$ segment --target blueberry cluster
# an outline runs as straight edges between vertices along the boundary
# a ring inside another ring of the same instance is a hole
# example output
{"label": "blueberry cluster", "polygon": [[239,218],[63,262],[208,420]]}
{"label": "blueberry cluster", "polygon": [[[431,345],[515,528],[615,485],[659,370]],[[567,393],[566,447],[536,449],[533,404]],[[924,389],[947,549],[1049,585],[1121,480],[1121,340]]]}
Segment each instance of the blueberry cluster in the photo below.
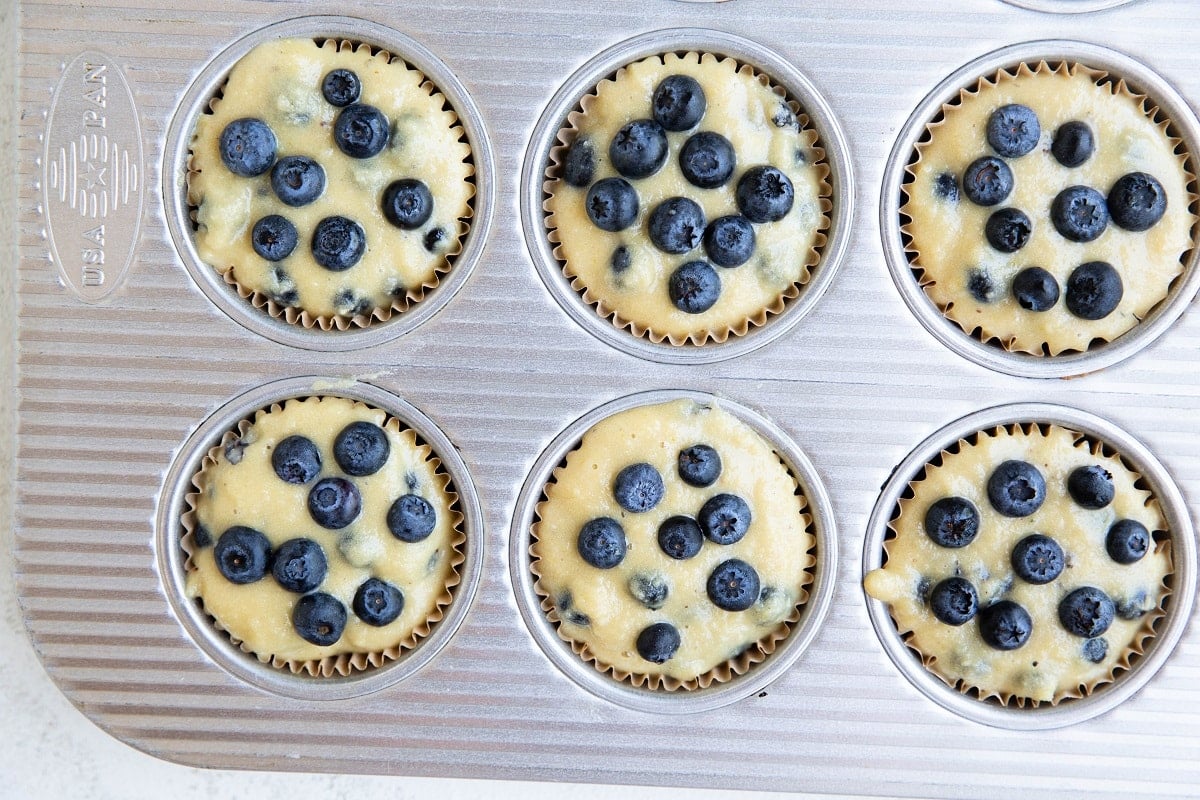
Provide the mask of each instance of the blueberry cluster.
{"label": "blueberry cluster", "polygon": [[[657,542],[662,553],[672,560],[687,560],[699,554],[706,539],[717,545],[732,545],[747,534],[752,520],[751,511],[745,500],[735,494],[719,493],[707,498],[695,517],[676,515],[663,520],[658,529]],[[720,609],[735,612],[749,609],[760,600],[760,579],[755,569],[743,560],[730,558],[717,565],[709,575],[705,589],[710,601]],[[612,569],[624,560],[628,548],[624,530],[618,521],[610,517],[599,517],[582,525],[577,542],[578,552],[585,562],[598,569]],[[652,465],[643,462],[626,466],[617,474],[612,488],[614,499],[626,512],[647,513],[659,504],[666,492],[662,476]],[[705,488],[714,485],[722,471],[721,457],[714,448],[706,444],[697,444],[679,451],[676,468],[680,479],[692,487]],[[681,643],[679,631],[668,622],[651,624],[638,635],[636,650],[642,658],[656,664],[664,663],[674,655]],[[670,588],[668,580],[661,574],[637,574],[630,580],[628,588],[633,597],[645,607],[655,611],[665,604]],[[587,616],[578,613],[570,620],[577,624],[590,624]],[[560,612],[565,604],[559,598]]]}
{"label": "blueberry cluster", "polygon": [[[676,74],[666,77],[656,86],[651,103],[652,118],[633,120],[622,126],[609,143],[608,159],[620,176],[594,181],[597,157],[592,139],[582,135],[571,146],[564,159],[562,177],[571,186],[586,188],[585,208],[590,220],[598,229],[616,233],[631,227],[638,219],[641,202],[633,182],[650,177],[662,170],[669,156],[669,133],[692,132],[679,149],[678,166],[685,179],[695,188],[708,191],[727,185],[737,169],[737,158],[730,140],[713,131],[697,130],[708,108],[702,85],[689,76]],[[756,240],[754,225],[779,221],[791,211],[795,191],[788,177],[776,167],[760,165],[745,169],[737,181],[735,195],[737,212],[708,221],[700,204],[687,197],[670,197],[652,208],[646,218],[646,234],[658,250],[671,255],[687,256],[702,245],[708,260],[689,258],[668,278],[668,293],[674,306],[687,314],[704,313],[718,301],[722,279],[712,265],[732,269],[745,263],[753,256]],[[616,273],[630,267],[629,249],[619,246],[610,261]],[[775,119],[779,127],[797,124],[790,110]]]}
{"label": "blueberry cluster", "polygon": [[[966,579],[957,575],[938,582],[928,590],[927,601],[934,616],[943,623],[958,626],[977,618],[981,639],[997,650],[1014,650],[1024,645],[1032,634],[1033,622],[1027,610],[1014,601],[1001,599],[981,609],[977,589]],[[1102,589],[1086,585],[1067,592],[1058,605],[1059,622],[1066,631],[1085,639],[1080,655],[1096,663],[1104,659],[1108,646],[1102,637],[1117,613],[1134,619],[1142,613],[1138,608],[1117,607]],[[1026,461],[1008,460],[996,467],[987,480],[988,502],[997,513],[1010,518],[1024,518],[1036,513],[1046,498],[1047,486],[1041,471]],[[980,514],[970,501],[961,497],[945,497],[930,506],[924,519],[926,535],[938,546],[958,549],[972,544],[979,532]],[[1031,585],[1047,585],[1058,579],[1068,565],[1068,555],[1052,537],[1034,531],[1017,542],[1011,553],[1010,564],[1017,578]],[[1078,507],[1093,510],[1107,507],[1116,496],[1111,474],[1100,465],[1094,464],[1074,469],[1067,478],[1065,490]],[[1141,559],[1148,551],[1152,540],[1146,528],[1136,520],[1122,519],[1111,525],[1104,544],[1111,559],[1118,564],[1131,564]]]}
{"label": "blueberry cluster", "polygon": [[[317,591],[327,576],[328,562],[320,535],[310,538],[293,538],[273,549],[263,532],[238,524],[224,531],[214,545],[213,557],[220,573],[233,584],[252,584],[270,574],[287,591],[300,594],[292,613],[293,628],[300,637],[317,646],[331,646],[341,637],[348,617],[344,604],[331,594]],[[272,469],[283,483],[303,486],[311,484],[306,501],[310,517],[320,528],[334,532],[349,527],[362,513],[361,494],[351,478],[370,476],[384,467],[390,453],[389,441],[382,427],[363,421],[348,424],[334,440],[333,457],[342,474],[321,476],[323,465],[321,450],[311,439],[296,434],[279,441],[271,455]],[[359,585],[352,602],[352,610],[363,623],[383,627],[398,618],[405,604],[402,589],[373,576]],[[396,498],[385,517],[388,530],[401,542],[416,543],[430,536],[436,524],[436,512],[427,500],[413,493]],[[195,536],[200,547],[210,543],[208,532],[201,528]]]}
{"label": "blueberry cluster", "polygon": [[[1154,226],[1166,212],[1167,196],[1159,181],[1145,172],[1131,172],[1118,179],[1104,194],[1092,187],[1074,184],[1060,191],[1049,206],[1050,223],[1066,241],[1089,243],[1101,237],[1110,222],[1123,229],[1140,233]],[[996,109],[987,120],[986,139],[996,155],[986,155],[970,163],[961,178],[962,191],[972,203],[986,208],[1002,204],[1014,190],[1014,176],[1006,160],[1024,157],[1036,149],[1041,137],[1041,126],[1035,112],[1022,104],[1009,104]],[[1123,295],[1123,283],[1116,269],[1106,261],[1083,262],[1068,275],[1065,288],[1065,306],[1073,316],[1094,322],[1114,312]],[[1042,312],[1053,308],[1064,293],[1055,277],[1043,268],[1032,264],[1014,276],[1010,291],[1018,304],[1027,311]],[[983,233],[990,246],[1001,253],[1016,253],[1028,243],[1035,223],[1024,210],[1006,206],[990,214]],[[1096,150],[1093,131],[1083,121],[1070,121],[1056,129],[1049,152],[1062,167],[1074,169],[1088,161]],[[975,270],[968,278],[968,289],[979,302],[990,302],[994,296],[994,286],[986,274]],[[948,172],[935,179],[934,193],[953,202],[958,200],[958,179]]]}
{"label": "blueberry cluster", "polygon": [[[246,178],[257,178],[268,173],[270,188],[281,203],[293,209],[316,202],[326,188],[326,172],[319,162],[305,155],[278,156],[278,143],[274,132],[263,119],[249,117],[234,120],[224,127],[219,140],[220,158],[231,173]],[[376,107],[358,101],[362,90],[359,77],[349,69],[334,69],[324,76],[320,85],[324,99],[339,110],[333,126],[333,140],[341,152],[353,159],[368,159],[380,154],[389,143],[392,129],[386,116]],[[313,260],[332,273],[348,270],[361,260],[369,244],[363,226],[356,221],[339,214],[322,218],[314,227],[309,244]],[[391,182],[380,199],[383,216],[393,225],[406,231],[423,227],[433,213],[433,196],[424,183],[410,177]],[[299,233],[294,223],[282,214],[269,214],[255,221],[250,234],[252,248],[264,260],[274,263],[288,259],[299,243]],[[272,298],[281,305],[295,305],[300,298],[293,287]],[[357,303],[337,303],[338,308],[351,307],[354,313],[363,313]],[[426,248],[433,252],[440,239],[425,237]],[[276,267],[276,278],[282,283],[288,283],[286,274]]]}

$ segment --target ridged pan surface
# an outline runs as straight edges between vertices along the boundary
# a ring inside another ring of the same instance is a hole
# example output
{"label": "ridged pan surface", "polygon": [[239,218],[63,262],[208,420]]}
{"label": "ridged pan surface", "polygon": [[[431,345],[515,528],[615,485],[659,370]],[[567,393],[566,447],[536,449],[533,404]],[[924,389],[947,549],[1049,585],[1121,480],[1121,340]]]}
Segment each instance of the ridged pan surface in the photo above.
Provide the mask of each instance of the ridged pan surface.
{"label": "ridged pan surface", "polygon": [[[57,685],[95,723],[132,746],[173,761],[215,767],[481,777],[941,797],[1055,792],[1062,796],[1188,796],[1200,785],[1200,632],[1193,623],[1146,687],[1105,715],[1052,731],[1008,731],[968,721],[931,702],[896,669],[873,630],[861,586],[864,538],[873,506],[893,468],[931,434],[962,416],[1002,403],[1037,402],[1073,407],[1110,421],[1146,445],[1173,477],[1194,517],[1200,497],[1200,315],[1191,307],[1147,348],[1120,363],[1072,380],[1035,380],[989,371],[940,344],[910,312],[888,273],[877,212],[886,159],[909,115],[948,74],[997,48],[1033,40],[1076,40],[1118,50],[1156,72],[1195,108],[1200,99],[1200,13],[1191,0],[1144,0],[1093,13],[1051,14],[990,0],[934,4],[904,0],[734,0],[727,3],[434,0],[416,5],[345,0],[336,11],[396,29],[444,62],[477,104],[495,162],[495,207],[486,247],[466,282],[444,308],[416,329],[365,349],[317,352],[282,345],[250,331],[221,311],[189,277],[167,228],[161,172],[167,131],[190,84],[230,44],[268,24],[314,12],[304,4],[169,0],[139,5],[24,3],[21,9],[19,148],[19,410],[16,525],[16,583],[34,645]],[[844,258],[824,295],[795,326],[760,349],[714,363],[669,366],[625,354],[579,327],[547,291],[526,249],[519,212],[522,164],[537,120],[566,79],[597,54],[639,34],[665,28],[707,28],[752,40],[785,58],[821,93],[845,134],[856,196]],[[837,527],[838,565],[830,612],[799,660],[759,694],[697,715],[632,711],[582,690],[543,654],[519,615],[508,564],[508,531],[521,486],[539,454],[572,422],[618,396],[656,389],[694,390],[729,399],[770,419],[806,454],[828,492]],[[334,700],[288,698],[254,687],[209,660],[174,614],[157,562],[155,523],[169,470],[194,431],[231,400],[272,381],[310,375],[374,384],[425,413],[459,451],[481,499],[485,535],[481,581],[463,625],[427,665],[403,680],[366,696]],[[109,180],[114,173],[65,172],[58,149],[87,124],[88,80],[107,70],[108,138],[121,180],[104,234],[110,286],[85,286],[98,232],[68,216],[54,183]]]}

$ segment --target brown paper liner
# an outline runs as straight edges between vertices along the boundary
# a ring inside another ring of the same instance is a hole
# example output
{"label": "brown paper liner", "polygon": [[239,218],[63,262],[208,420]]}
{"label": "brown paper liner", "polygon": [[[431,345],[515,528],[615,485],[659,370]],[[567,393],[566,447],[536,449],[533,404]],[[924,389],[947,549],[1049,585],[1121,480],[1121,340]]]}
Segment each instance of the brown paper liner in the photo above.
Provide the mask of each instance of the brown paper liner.
{"label": "brown paper liner", "polygon": [[[451,270],[461,252],[474,215],[475,181],[474,155],[469,153],[465,160],[469,168],[467,179],[472,191],[463,216],[458,218],[457,237],[444,254],[445,260],[434,267],[434,274],[419,286],[406,289],[405,295],[394,297],[390,306],[375,307],[368,313],[351,316],[335,315],[315,315],[303,309],[278,304],[268,295],[239,284],[234,273],[238,265],[231,263],[220,265],[210,264],[242,299],[273,317],[310,329],[316,327],[326,331],[333,330],[344,331],[352,328],[363,329],[376,322],[386,322],[395,314],[402,314],[421,301],[440,284],[441,277]],[[440,97],[444,110],[455,110],[433,82],[424,77],[423,73],[400,56],[364,42],[317,37],[313,40],[322,48],[336,48],[338,52],[349,50],[365,51],[389,64],[399,63],[423,76],[421,87],[434,101]],[[192,192],[191,176],[200,172],[194,166],[190,148],[187,163],[189,216],[194,230],[198,228],[197,213],[201,198]],[[202,113],[213,114],[223,95],[225,82],[221,83]],[[451,130],[457,133],[459,142],[471,145],[464,129],[457,121]]]}
{"label": "brown paper liner", "polygon": [[[443,618],[462,579],[461,566],[465,561],[466,534],[463,528],[464,517],[449,474],[442,468],[440,460],[428,445],[416,436],[418,450],[433,467],[441,483],[440,490],[446,495],[451,513],[450,573],[444,588],[426,619],[395,645],[381,651],[344,653],[313,660],[286,659],[269,653],[257,653],[224,628],[220,620],[204,611],[213,627],[226,635],[233,644],[262,663],[297,674],[303,673],[318,678],[345,676],[382,666],[417,646]],[[284,402],[277,402],[240,421],[235,431],[227,431],[218,444],[209,449],[202,460],[200,469],[190,480],[195,490],[185,495],[185,509],[181,519],[184,532],[179,543],[185,559],[184,568],[189,573],[196,570],[192,555],[198,550],[193,534],[197,524],[196,504],[205,487],[207,470],[215,464],[226,446],[244,437],[254,423],[263,415],[281,412]],[[409,429],[389,414],[383,426],[394,433]],[[196,602],[204,610],[203,597],[196,597]],[[376,408],[360,401],[353,401],[355,405]],[[291,400],[303,400],[307,397],[298,397]]]}
{"label": "brown paper liner", "polygon": [[[1188,208],[1193,217],[1191,241],[1179,259],[1184,268],[1163,290],[1162,297],[1146,316],[1161,306],[1172,290],[1187,274],[1186,268],[1200,234],[1200,200],[1191,156],[1169,117],[1147,96],[1129,85],[1124,78],[1111,76],[1107,71],[1095,69],[1080,63],[1065,61],[1043,61],[1021,62],[1014,67],[1004,68],[988,76],[980,76],[973,85],[959,90],[958,97],[943,104],[937,115],[927,124],[909,159],[901,186],[900,229],[904,250],[915,278],[923,290],[934,281],[923,269],[908,215],[904,212],[911,199],[906,188],[915,178],[914,168],[921,161],[924,149],[929,146],[948,112],[968,99],[991,87],[1036,74],[1085,75],[1113,94],[1129,98],[1154,122],[1171,144],[1179,162],[1190,197]],[[935,303],[941,313],[960,327],[966,334],[979,341],[1000,347],[1006,351],[1050,357],[1081,351],[1055,346],[1043,341],[1040,348],[1022,348],[1016,345],[1013,336],[989,330],[980,325],[957,318],[952,312],[953,303]],[[1099,337],[1089,343],[1087,350],[1101,346],[1110,340]]]}
{"label": "brown paper liner", "polygon": [[[723,329],[694,331],[683,337],[654,329],[653,325],[624,318],[590,291],[586,283],[573,272],[560,246],[559,230],[551,222],[552,213],[545,203],[560,185],[562,160],[579,133],[578,127],[597,97],[597,88],[584,95],[567,117],[566,124],[557,134],[557,144],[552,147],[543,182],[543,207],[547,237],[553,248],[552,252],[575,292],[601,317],[616,327],[657,344],[667,341],[672,345],[703,345],[709,342],[723,343],[731,336],[744,336],[750,329],[764,325],[770,318],[783,312],[802,292],[821,260],[828,240],[833,189],[829,181],[831,172],[821,140],[800,104],[768,76],[749,64],[727,57],[718,57],[711,53],[687,52],[683,57],[734,63],[738,74],[751,78],[781,97],[796,116],[807,147],[813,156],[812,164],[819,172],[820,191],[818,195],[821,217],[813,243],[805,255],[802,273],[797,280],[774,298],[758,313]],[[614,83],[624,75],[624,66],[596,84]]]}
{"label": "brown paper liner", "polygon": [[[807,553],[806,565],[796,604],[791,613],[780,625],[749,646],[738,655],[688,680],[682,680],[666,675],[631,672],[603,663],[584,642],[573,639],[563,631],[556,607],[548,591],[541,583],[540,557],[537,552],[538,532],[547,498],[544,490],[537,504],[530,532],[531,543],[527,551],[530,559],[529,568],[534,577],[534,589],[540,600],[540,607],[553,625],[559,638],[568,643],[575,654],[598,671],[620,682],[655,691],[692,691],[727,682],[767,659],[790,634],[803,615],[810,596],[809,588],[815,579],[813,568],[816,563],[815,525],[812,515],[805,510],[809,504],[798,482],[782,460],[780,464],[786,469],[796,485],[795,491],[806,532],[814,537],[814,544]],[[557,482],[570,452],[553,472],[547,486]]]}
{"label": "brown paper liner", "polygon": [[[1086,697],[1099,687],[1114,682],[1144,654],[1146,642],[1154,637],[1159,620],[1165,617],[1172,591],[1171,581],[1174,571],[1173,562],[1162,580],[1163,593],[1156,607],[1145,613],[1141,629],[1106,677],[1089,684],[1083,683],[1057,695],[1049,701],[1041,701],[1009,692],[981,689],[956,676],[944,674],[937,666],[937,657],[924,654],[911,642],[913,630],[901,630],[889,606],[889,614],[902,640],[921,661],[927,670],[961,693],[1005,707],[1037,708],[1044,704],[1054,707],[1064,701]],[[939,466],[945,457],[956,454],[965,446],[973,446],[983,437],[991,437],[1003,430],[1011,435],[1046,436],[1053,427],[1073,434],[1075,448],[1086,448],[1093,456],[1116,457],[1131,474],[1138,476],[1134,486],[1150,493],[1146,505],[1158,507],[1159,503],[1145,479],[1118,451],[1098,439],[1071,429],[1050,424],[1029,422],[1008,424],[985,429],[964,438],[942,450],[927,466]],[[894,524],[903,516],[899,502],[891,515],[883,545],[884,557],[881,566],[887,563],[889,542],[899,535]],[[1151,531],[1156,553],[1166,553],[1169,560],[1172,552],[1169,531]],[[924,480],[927,467],[923,467],[910,482],[903,498],[913,498],[917,485]]]}

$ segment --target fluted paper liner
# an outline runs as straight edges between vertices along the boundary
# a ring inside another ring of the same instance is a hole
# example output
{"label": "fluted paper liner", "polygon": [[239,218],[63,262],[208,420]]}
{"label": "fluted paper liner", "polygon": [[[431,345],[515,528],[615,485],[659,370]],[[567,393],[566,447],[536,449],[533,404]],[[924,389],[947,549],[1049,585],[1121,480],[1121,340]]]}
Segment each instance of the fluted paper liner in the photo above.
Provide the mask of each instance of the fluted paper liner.
{"label": "fluted paper liner", "polygon": [[[725,342],[730,336],[744,336],[750,329],[765,325],[770,318],[783,312],[802,292],[820,263],[828,238],[832,212],[830,169],[821,140],[799,102],[790,96],[786,89],[750,64],[728,57],[690,51],[680,55],[681,60],[731,62],[738,74],[751,78],[781,97],[796,116],[807,147],[812,156],[812,166],[818,170],[820,190],[818,196],[820,219],[812,246],[804,254],[804,263],[798,279],[773,298],[757,313],[719,330],[698,329],[683,337],[654,329],[653,323],[624,318],[602,301],[572,269],[562,250],[559,232],[553,214],[544,202],[546,234],[564,274],[571,282],[572,289],[601,317],[616,327],[657,344],[666,341],[675,346]],[[619,80],[626,68],[622,66],[582,97],[577,105],[567,116],[566,123],[557,134],[557,144],[551,149],[549,162],[544,173],[543,192],[547,200],[560,186],[562,161],[579,132],[578,126],[594,103],[598,86]],[[664,63],[667,53],[656,56]]]}
{"label": "fluted paper liner", "polygon": [[[303,673],[316,678],[346,676],[382,666],[419,645],[443,618],[446,610],[454,600],[455,591],[462,579],[461,567],[465,560],[466,535],[463,528],[464,518],[459,505],[459,497],[452,484],[450,475],[442,468],[440,460],[428,445],[416,437],[417,451],[432,467],[441,484],[438,488],[445,496],[452,515],[449,563],[450,571],[445,586],[425,620],[415,626],[408,635],[390,647],[380,651],[344,653],[313,660],[286,659],[270,653],[255,652],[224,628],[220,620],[205,611],[206,616],[215,628],[225,634],[233,644],[259,661],[295,674]],[[186,493],[184,513],[181,518],[183,533],[180,543],[186,573],[196,571],[193,556],[197,549],[193,533],[198,522],[196,510],[197,502],[205,487],[206,471],[215,464],[226,446],[242,438],[257,420],[264,415],[281,412],[286,402],[305,400],[309,398],[299,397],[275,403],[238,422],[236,430],[226,432],[219,443],[208,450],[202,460],[200,470],[190,479],[194,490]],[[385,411],[384,427],[395,434],[410,429]],[[382,410],[355,399],[354,405]],[[195,601],[203,607],[203,597],[197,597]]]}
{"label": "fluted paper liner", "polygon": [[[419,286],[407,287],[403,295],[394,296],[390,306],[375,307],[368,313],[351,316],[335,315],[315,315],[304,309],[279,304],[267,294],[241,285],[235,275],[236,264],[209,264],[242,299],[273,317],[310,329],[316,327],[326,331],[343,331],[353,328],[365,328],[376,322],[386,322],[395,314],[402,314],[421,301],[440,284],[442,276],[450,272],[468,234],[474,214],[475,182],[475,168],[472,154],[468,153],[464,161],[468,169],[466,180],[471,192],[462,216],[457,219],[457,236],[444,254],[444,259],[435,266],[433,274]],[[322,48],[363,51],[389,64],[399,62],[422,76],[421,89],[434,100],[441,99],[443,108],[455,114],[455,122],[451,128],[460,142],[470,147],[470,143],[453,107],[433,82],[424,77],[424,73],[401,56],[365,42],[316,37],[314,41]],[[197,223],[196,212],[201,199],[193,190],[190,176],[197,173],[190,148],[187,163],[189,216],[194,227]],[[211,113],[220,104],[224,88],[224,81],[209,101],[204,113]]]}

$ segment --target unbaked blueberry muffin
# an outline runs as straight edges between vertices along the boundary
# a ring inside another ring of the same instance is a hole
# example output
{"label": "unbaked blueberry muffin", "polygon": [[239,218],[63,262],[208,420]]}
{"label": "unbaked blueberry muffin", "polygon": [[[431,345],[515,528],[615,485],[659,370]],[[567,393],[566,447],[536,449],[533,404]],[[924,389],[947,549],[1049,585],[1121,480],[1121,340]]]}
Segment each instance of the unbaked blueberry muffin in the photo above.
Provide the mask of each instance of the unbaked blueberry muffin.
{"label": "unbaked blueberry muffin", "polygon": [[762,324],[800,294],[819,261],[829,225],[831,185],[824,150],[802,109],[766,76],[730,58],[692,52],[649,57],[623,67],[584,96],[560,133],[544,186],[547,231],[563,270],[583,299],[615,325],[654,341],[674,344],[720,342]]}
{"label": "unbaked blueberry muffin", "polygon": [[327,329],[364,326],[408,309],[437,284],[461,249],[471,216],[474,187],[470,147],[457,117],[440,91],[400,58],[362,44],[334,40],[288,39],[262,42],[236,63],[207,113],[199,116],[192,142],[187,185],[199,255],[255,305],[290,322]]}
{"label": "unbaked blueberry muffin", "polygon": [[459,582],[465,538],[456,495],[435,454],[396,419],[359,401],[328,396],[289,400],[258,412],[208,453],[194,481],[185,518],[186,594],[201,603],[206,614],[242,649],[275,666],[322,676],[349,673],[385,663],[420,641],[442,617]]}
{"label": "unbaked blueberry muffin", "polygon": [[700,689],[743,673],[768,656],[790,632],[808,598],[813,576],[815,539],[807,501],[787,467],[760,434],[719,407],[681,400],[635,408],[609,416],[589,429],[546,485],[533,527],[532,567],[543,608],[581,658],[617,679],[653,689]]}
{"label": "unbaked blueberry muffin", "polygon": [[1054,425],[1024,424],[988,429],[956,443],[918,473],[891,520],[884,565],[865,576],[867,594],[888,604],[896,628],[927,669],[958,690],[1022,707],[1082,697],[1130,667],[1162,616],[1173,570],[1170,537],[1159,503],[1119,454],[1079,433]]}
{"label": "unbaked blueberry muffin", "polygon": [[901,207],[902,230],[912,267],[928,297],[964,331],[1015,352],[1049,356],[1084,351],[1124,335],[1164,300],[1191,252],[1197,221],[1191,160],[1160,110],[1121,81],[1080,64],[1042,62],[1000,71],[946,103],[917,145]]}

